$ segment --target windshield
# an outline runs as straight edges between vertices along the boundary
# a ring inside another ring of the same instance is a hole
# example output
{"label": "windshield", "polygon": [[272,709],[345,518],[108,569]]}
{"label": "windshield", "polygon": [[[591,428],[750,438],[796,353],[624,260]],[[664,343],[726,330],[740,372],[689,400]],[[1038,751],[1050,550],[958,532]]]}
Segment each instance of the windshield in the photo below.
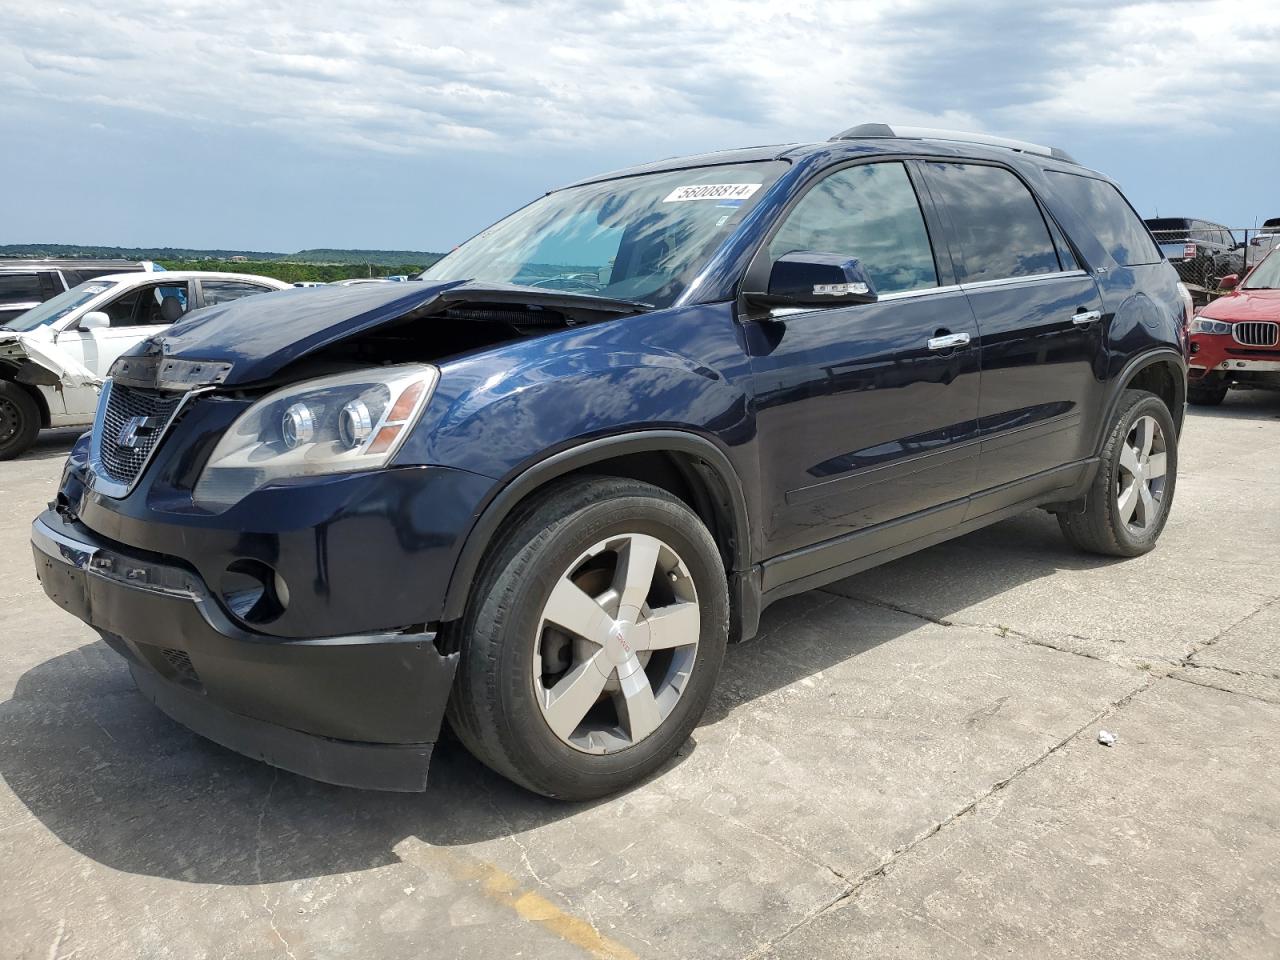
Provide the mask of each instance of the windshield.
{"label": "windshield", "polygon": [[1280,289],[1280,258],[1274,251],[1257,265],[1242,285],[1244,289]]}
{"label": "windshield", "polygon": [[644,302],[660,308],[675,303],[717,247],[786,168],[784,162],[770,161],[641,175],[564,189],[542,197],[471,239],[421,274],[427,281],[474,280],[509,283]]}
{"label": "windshield", "polygon": [[42,326],[53,323],[65,317],[92,299],[118,285],[116,281],[91,280],[83,283],[21,314],[4,325],[5,329],[15,331],[30,331]]}

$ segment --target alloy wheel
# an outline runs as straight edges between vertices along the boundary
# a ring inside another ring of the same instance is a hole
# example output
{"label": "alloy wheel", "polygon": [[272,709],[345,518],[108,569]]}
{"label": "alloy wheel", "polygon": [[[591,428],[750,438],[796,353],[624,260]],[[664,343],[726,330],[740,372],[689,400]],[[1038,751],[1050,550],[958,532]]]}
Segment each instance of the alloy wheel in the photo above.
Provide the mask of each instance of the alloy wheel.
{"label": "alloy wheel", "polygon": [[632,532],[602,540],[580,555],[558,579],[544,607],[538,626],[532,679],[538,704],[550,729],[565,743],[585,753],[607,754],[631,747],[656,732],[671,714],[688,684],[696,659],[701,620],[695,585],[686,565],[671,546],[652,536]]}
{"label": "alloy wheel", "polygon": [[1134,422],[1120,450],[1116,489],[1117,507],[1120,518],[1130,532],[1136,535],[1142,535],[1152,528],[1160,518],[1166,486],[1167,457],[1165,436],[1157,420],[1151,416],[1141,416]]}

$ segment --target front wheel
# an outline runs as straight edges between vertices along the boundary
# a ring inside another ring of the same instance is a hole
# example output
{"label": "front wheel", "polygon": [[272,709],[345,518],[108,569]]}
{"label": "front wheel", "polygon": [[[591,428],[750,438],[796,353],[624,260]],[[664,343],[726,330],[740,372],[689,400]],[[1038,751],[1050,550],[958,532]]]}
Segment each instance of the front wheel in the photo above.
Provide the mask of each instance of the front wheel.
{"label": "front wheel", "polygon": [[1087,495],[1083,512],[1068,510],[1058,514],[1060,526],[1067,540],[1079,549],[1105,555],[1125,557],[1139,556],[1153,549],[1167,520],[1174,493],[1177,470],[1177,436],[1172,417],[1163,400],[1148,391],[1126,390],[1110,423],[1096,477]]}
{"label": "front wheel", "polygon": [[572,480],[550,490],[524,509],[490,549],[463,620],[451,630],[461,655],[448,715],[454,731],[475,756],[496,771],[540,794],[583,801],[615,792],[645,777],[670,758],[688,737],[710,699],[727,641],[728,601],[725,570],[714,541],[696,514],[666,491],[638,481],[602,477]]}
{"label": "front wheel", "polygon": [[0,381],[0,460],[12,459],[29,449],[34,442],[40,428],[40,413],[35,401],[21,386],[8,381]]}

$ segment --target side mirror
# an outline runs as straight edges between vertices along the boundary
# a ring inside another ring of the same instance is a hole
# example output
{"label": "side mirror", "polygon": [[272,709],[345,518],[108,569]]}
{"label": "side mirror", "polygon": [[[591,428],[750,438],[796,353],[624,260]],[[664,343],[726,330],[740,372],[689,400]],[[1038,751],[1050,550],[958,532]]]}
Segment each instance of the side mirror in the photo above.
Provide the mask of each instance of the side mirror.
{"label": "side mirror", "polygon": [[78,324],[77,329],[84,331],[106,328],[110,326],[110,318],[105,312],[99,311],[91,311],[82,316]]}
{"label": "side mirror", "polygon": [[745,297],[754,302],[772,306],[821,307],[872,303],[878,299],[875,289],[858,260],[845,255],[806,251],[786,253],[772,264],[767,291],[746,292]]}
{"label": "side mirror", "polygon": [[1218,287],[1222,290],[1230,290],[1234,289],[1238,286],[1240,279],[1238,274],[1229,274],[1218,279]]}

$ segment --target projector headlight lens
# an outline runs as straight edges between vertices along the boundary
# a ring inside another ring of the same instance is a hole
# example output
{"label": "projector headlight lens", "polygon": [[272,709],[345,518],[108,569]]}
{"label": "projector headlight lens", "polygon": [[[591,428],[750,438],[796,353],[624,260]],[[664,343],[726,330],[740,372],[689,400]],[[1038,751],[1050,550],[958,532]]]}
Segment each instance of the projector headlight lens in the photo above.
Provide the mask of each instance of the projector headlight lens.
{"label": "projector headlight lens", "polygon": [[269,394],[248,408],[222,436],[195,487],[194,498],[198,505],[213,512],[223,512],[253,491],[279,479],[372,470],[386,466],[397,452],[424,409],[439,378],[439,371],[430,365],[414,364],[367,369],[298,383]]}

